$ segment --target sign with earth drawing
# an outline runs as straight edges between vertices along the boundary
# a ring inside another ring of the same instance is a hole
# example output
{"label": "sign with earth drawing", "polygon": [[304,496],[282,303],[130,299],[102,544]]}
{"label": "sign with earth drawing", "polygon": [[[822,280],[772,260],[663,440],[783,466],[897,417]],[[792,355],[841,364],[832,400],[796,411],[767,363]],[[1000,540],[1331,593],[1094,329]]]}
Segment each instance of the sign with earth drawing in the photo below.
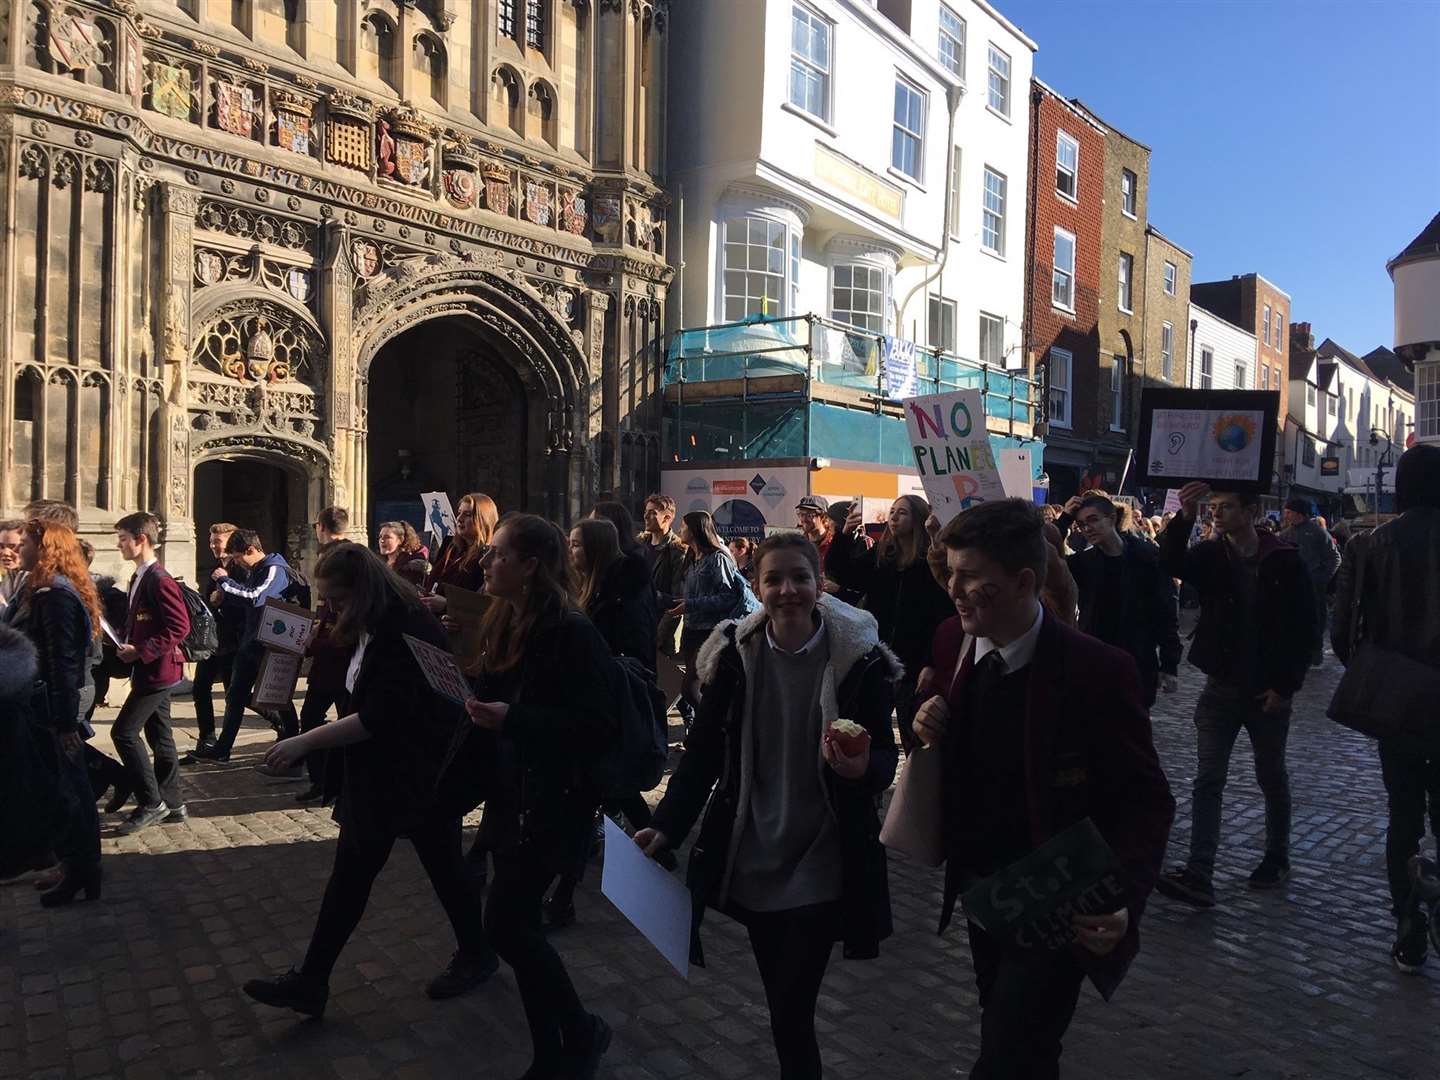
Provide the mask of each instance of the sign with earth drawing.
{"label": "sign with earth drawing", "polygon": [[1268,493],[1273,477],[1279,394],[1274,391],[1165,389],[1147,389],[1142,394],[1138,446],[1141,468],[1140,485],[1174,490],[1191,481],[1203,481],[1228,490]]}

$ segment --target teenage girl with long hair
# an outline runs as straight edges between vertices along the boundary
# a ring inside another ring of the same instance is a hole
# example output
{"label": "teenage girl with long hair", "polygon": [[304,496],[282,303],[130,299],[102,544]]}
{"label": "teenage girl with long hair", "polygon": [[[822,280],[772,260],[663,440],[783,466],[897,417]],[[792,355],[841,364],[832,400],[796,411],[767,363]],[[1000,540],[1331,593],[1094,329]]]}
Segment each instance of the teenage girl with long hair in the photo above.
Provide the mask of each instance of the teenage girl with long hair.
{"label": "teenage girl with long hair", "polygon": [[542,897],[554,876],[569,871],[588,849],[589,826],[600,797],[585,767],[615,739],[614,720],[608,713],[610,648],[591,622],[577,609],[567,537],[553,524],[534,515],[513,515],[503,520],[484,559],[485,593],[494,599],[482,622],[484,657],[467,709],[474,725],[499,735],[498,776],[481,826],[486,846],[493,852],[494,870],[486,906],[486,929],[500,956],[513,968],[531,1033],[535,1057],[526,1080],[592,1079],[611,1038],[609,1026],[584,1008],[561,959],[542,932]]}
{"label": "teenage girl with long hair", "polygon": [[499,515],[498,507],[490,496],[477,492],[462,496],[456,509],[456,531],[444,540],[432,563],[432,567],[422,586],[422,601],[433,614],[444,616],[446,603],[440,589],[441,585],[452,585],[479,592],[483,585],[482,562],[497,526]]}
{"label": "teenage girl with long hair", "polygon": [[87,900],[99,898],[101,890],[99,819],[83,757],[85,727],[81,707],[82,692],[90,683],[90,648],[101,632],[102,614],[98,594],[75,533],[66,526],[39,519],[27,521],[22,534],[19,563],[28,574],[20,591],[3,612],[4,623],[28,636],[35,645],[39,664],[37,692],[31,696],[29,723],[45,776],[34,786],[38,796],[33,826],[38,840],[53,848],[63,869],[61,879],[40,897],[46,907],[69,905],[82,890]]}
{"label": "teenage girl with long hair", "polygon": [[681,638],[681,654],[685,672],[681,695],[693,705],[698,705],[700,684],[695,668],[699,650],[716,626],[726,619],[750,614],[760,606],[752,591],[736,567],[734,559],[717,533],[712,516],[706,511],[692,511],[683,517],[680,537],[687,547],[685,562],[684,598],[666,614],[684,616]]}

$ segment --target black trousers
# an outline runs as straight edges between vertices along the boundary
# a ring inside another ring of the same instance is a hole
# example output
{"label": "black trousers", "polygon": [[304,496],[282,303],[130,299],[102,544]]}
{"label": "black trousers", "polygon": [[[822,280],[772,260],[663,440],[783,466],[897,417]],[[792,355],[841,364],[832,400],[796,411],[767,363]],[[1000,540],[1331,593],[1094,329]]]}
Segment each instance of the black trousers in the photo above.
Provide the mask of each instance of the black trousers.
{"label": "black trousers", "polygon": [[82,750],[76,750],[73,754],[66,751],[54,731],[37,729],[34,734],[37,748],[53,783],[55,792],[49,826],[49,840],[57,858],[68,867],[81,867],[98,863],[101,853],[99,818]]}
{"label": "black trousers", "polygon": [[216,736],[213,690],[218,681],[227,691],[230,684],[235,658],[234,651],[221,654],[213,654],[197,663],[193,681],[193,701],[195,706],[199,741],[203,743],[213,741]]}
{"label": "black trousers", "polygon": [[583,1045],[590,1033],[589,1020],[561,958],[544,935],[541,922],[542,900],[554,872],[549,865],[521,848],[521,853],[495,852],[484,926],[496,952],[512,967],[532,1037],[535,1063],[543,1068],[556,1066],[567,1046]]}
{"label": "black trousers", "polygon": [[[172,688],[153,691],[132,691],[112,724],[112,740],[127,771],[140,806],[149,807],[163,801],[172,809],[183,804],[178,758],[170,722]],[[141,741],[141,731],[154,756],[154,764]]]}
{"label": "black trousers", "polygon": [[[253,640],[242,645],[233,658],[230,679],[226,687],[225,706],[221,730],[216,744],[218,753],[228,758],[241,728],[263,657],[264,646]],[[299,733],[299,721],[293,705],[288,703],[278,711],[266,714],[273,724],[277,720],[283,736],[290,737]]]}
{"label": "black trousers", "polygon": [[756,912],[735,908],[733,913],[745,925],[766,995],[772,1034],[781,1080],[817,1080],[822,1074],[821,1061],[815,1029],[815,1012],[821,984],[839,932],[841,917],[838,901],[772,912]]}
{"label": "black trousers", "polygon": [[[609,816],[623,813],[635,831],[649,827],[653,816],[648,804],[640,792],[607,801],[599,812]],[[581,858],[571,871],[561,874],[552,896],[552,903],[564,907],[572,902],[575,889],[583,878],[588,858]],[[599,815],[586,823],[584,833],[578,848],[588,852],[591,835]]]}
{"label": "black trousers", "polygon": [[[331,874],[301,972],[306,976],[326,983],[342,950],[364,913],[373,883],[390,856],[396,837],[390,834],[357,834],[342,827]],[[493,954],[485,933],[482,909],[462,875],[460,819],[425,822],[407,834],[451,923],[460,950],[469,956],[484,958]]]}
{"label": "black trousers", "polygon": [[970,1074],[971,1080],[1058,1080],[1063,1036],[1074,1016],[1084,974],[1069,952],[1021,948],[1001,943],[973,924],[967,924],[982,1013],[980,1055]]}
{"label": "black trousers", "polygon": [[1389,816],[1386,846],[1387,875],[1392,903],[1392,912],[1397,920],[1419,915],[1419,903],[1414,894],[1408,866],[1409,859],[1418,852],[1425,833],[1428,800],[1428,813],[1432,835],[1440,839],[1440,753],[1430,752],[1416,741],[1402,738],[1385,738],[1378,741],[1383,778],[1389,801]]}

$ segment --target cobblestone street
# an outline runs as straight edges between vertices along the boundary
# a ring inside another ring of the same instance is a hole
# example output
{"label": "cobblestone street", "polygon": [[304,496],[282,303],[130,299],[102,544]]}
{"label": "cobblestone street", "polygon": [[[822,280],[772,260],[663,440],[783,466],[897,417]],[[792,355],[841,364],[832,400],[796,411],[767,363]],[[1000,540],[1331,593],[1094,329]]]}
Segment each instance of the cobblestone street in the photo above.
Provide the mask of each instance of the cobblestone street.
{"label": "cobblestone street", "polygon": [[[243,767],[189,769],[186,777],[191,820],[119,840],[105,820],[105,899],[55,912],[42,911],[28,885],[0,889],[0,1077],[36,1080],[101,1077],[491,1078],[517,1077],[529,1061],[525,1022],[508,968],[483,990],[454,1002],[432,1003],[422,990],[453,950],[450,929],[408,845],[399,845],[335,974],[329,1011],[321,1024],[254,1005],[238,989],[243,980],[299,963],[329,869],[336,830],[328,812],[294,805],[295,784],[269,784],[250,769],[271,736],[252,725],[238,755]],[[1279,893],[1252,893],[1244,881],[1262,853],[1263,812],[1243,736],[1234,758],[1217,877],[1221,906],[1198,913],[1156,896],[1145,917],[1141,958],[1110,1006],[1087,987],[1066,1045],[1066,1076],[1124,1078],[1435,1077],[1440,962],[1417,979],[1399,975],[1390,964],[1391,925],[1383,878],[1384,796],[1373,746],[1323,717],[1340,669],[1331,656],[1297,700],[1289,754],[1295,801],[1294,876]],[[614,1025],[617,1039],[600,1075],[617,1080],[774,1076],[764,999],[742,930],[717,915],[706,922],[708,967],[683,983],[598,893],[598,873],[591,873],[578,900],[580,923],[556,936],[585,1001]],[[820,1005],[827,1076],[966,1076],[978,1042],[978,1014],[963,930],[936,938],[939,874],[891,861],[897,931],[876,963],[833,961]],[[1180,695],[1160,701],[1155,712],[1156,737],[1179,804],[1172,854],[1185,853],[1195,752],[1191,714],[1201,677],[1186,666]],[[196,734],[188,705],[176,712],[182,753]]]}

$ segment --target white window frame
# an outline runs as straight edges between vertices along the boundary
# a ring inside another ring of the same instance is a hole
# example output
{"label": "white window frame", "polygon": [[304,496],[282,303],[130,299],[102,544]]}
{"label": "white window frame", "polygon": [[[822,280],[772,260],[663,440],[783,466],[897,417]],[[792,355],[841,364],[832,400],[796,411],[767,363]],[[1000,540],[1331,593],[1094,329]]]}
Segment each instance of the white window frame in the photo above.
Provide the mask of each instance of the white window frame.
{"label": "white window frame", "polygon": [[[1011,113],[1011,83],[1013,66],[1010,55],[990,41],[988,45],[987,64],[987,109],[1009,120]],[[997,58],[1000,60],[1003,70],[997,66]],[[1000,103],[996,104],[997,95]]]}
{"label": "white window frame", "polygon": [[1315,385],[1307,382],[1306,387],[1306,403],[1307,407],[1317,407],[1317,389]]}
{"label": "white window frame", "polygon": [[963,157],[962,148],[956,144],[952,149],[950,167],[949,190],[947,194],[948,201],[949,227],[952,239],[959,239],[962,234],[961,223],[961,186]]}
{"label": "white window frame", "polygon": [[[832,72],[834,53],[834,24],[804,3],[792,3],[791,27],[790,77],[787,88],[787,102],[794,108],[827,124],[831,122],[833,81]],[[826,52],[824,67],[808,53],[800,53],[795,51],[794,32],[797,16],[803,15],[813,35],[814,28],[823,28]],[[797,68],[819,80],[822,100],[820,113],[811,109],[806,101],[796,101],[794,76]]]}
{"label": "white window frame", "polygon": [[[1071,202],[1078,202],[1078,178],[1080,158],[1080,145],[1077,139],[1062,130],[1057,130],[1056,145],[1056,176],[1055,187],[1057,195]],[[1073,149],[1073,165],[1066,165],[1063,159],[1065,149]],[[1066,191],[1061,182],[1068,178],[1071,191]]]}
{"label": "white window frame", "polygon": [[[958,354],[958,301],[946,298],[938,294],[932,293],[928,297],[927,314],[927,341],[930,348],[951,354]],[[936,333],[936,323],[937,313],[940,320],[940,333]],[[948,336],[945,332],[948,319]]]}
{"label": "white window frame", "polygon": [[[1048,372],[1049,394],[1048,405],[1050,426],[1069,429],[1072,424],[1073,353],[1069,350],[1052,346],[1049,351]],[[1057,358],[1065,361],[1065,378],[1063,386],[1058,384],[1056,378]],[[1064,409],[1057,409],[1057,394],[1061,395],[1059,401]]]}
{"label": "white window frame", "polygon": [[1115,432],[1122,432],[1126,430],[1123,420],[1126,357],[1116,353],[1112,357],[1111,380],[1111,412],[1110,431]]}
{"label": "white window frame", "polygon": [[[829,297],[830,318],[863,333],[883,334],[888,332],[888,318],[892,281],[891,271],[873,261],[848,259],[835,262],[830,266]],[[873,288],[869,277],[874,274],[880,275],[880,287],[878,291],[878,311],[862,310],[855,308],[853,301],[855,292],[860,291],[868,295],[877,295],[877,290]],[[836,304],[836,288],[848,288],[851,292],[851,305],[847,308],[839,308]],[[855,271],[864,271],[867,280],[865,284],[857,291],[854,281]],[[873,326],[853,321],[855,315],[878,319],[878,324]],[[842,271],[849,272],[851,284],[840,287],[837,280]]]}
{"label": "white window frame", "polygon": [[1119,310],[1127,314],[1133,314],[1134,256],[1128,253],[1122,252],[1118,256],[1117,279],[1117,305]]}
{"label": "white window frame", "polygon": [[[977,351],[980,362],[1001,369],[1005,368],[1005,357],[1004,340],[1005,320],[1001,317],[983,311],[979,312],[979,326]],[[992,347],[987,349],[987,343]]]}
{"label": "white window frame", "polygon": [[1260,366],[1261,384],[1260,389],[1265,390],[1270,390],[1270,369],[1268,365],[1262,364]]}
{"label": "white window frame", "polygon": [[1327,416],[1331,418],[1338,418],[1339,412],[1338,404],[1339,400],[1338,395],[1331,394],[1327,394]]}
{"label": "white window frame", "polygon": [[[892,113],[892,141],[891,169],[919,183],[923,182],[925,163],[925,139],[928,116],[928,93],[915,82],[902,74],[896,73],[894,109]],[[899,106],[899,100],[902,89],[914,96],[919,102],[919,130],[913,130],[903,124],[893,113]],[[897,161],[897,152],[902,138],[915,140],[915,171],[911,172]]]}
{"label": "white window frame", "polygon": [[1122,167],[1121,176],[1121,209],[1124,216],[1136,220],[1138,204],[1138,175],[1131,170]]}
{"label": "white window frame", "polygon": [[[1052,252],[1052,306],[1071,313],[1075,312],[1075,268],[1078,257],[1076,235],[1055,225]],[[1068,239],[1070,256],[1068,268],[1062,268],[1059,259],[1061,237]],[[1058,294],[1063,283],[1064,291],[1063,300]]]}
{"label": "white window frame", "polygon": [[[719,272],[716,276],[720,321],[726,323],[738,321],[756,313],[773,317],[785,317],[794,314],[798,295],[798,231],[784,220],[764,214],[739,210],[721,217],[719,224]],[[752,249],[769,251],[772,246],[767,242],[764,246],[752,244],[750,234],[752,221],[762,223],[768,236],[772,227],[780,230],[781,270],[777,273],[769,269],[770,258],[766,254],[764,269],[750,267]],[[779,292],[775,300],[776,310],[766,312],[763,301],[769,299],[768,288],[758,297],[752,297],[749,290],[750,274],[762,274],[765,280],[778,280]],[[747,223],[744,244],[746,267],[729,268],[728,256],[742,242],[730,238],[730,225],[740,221]],[[727,272],[743,273],[747,275],[745,292],[732,294]],[[744,302],[745,312],[737,316],[729,311],[732,298]],[[750,311],[750,301],[758,298],[763,302],[760,309]]]}
{"label": "white window frame", "polygon": [[1199,389],[1213,389],[1214,377],[1214,352],[1212,347],[1202,345],[1200,355]]}
{"label": "white window frame", "polygon": [[1282,311],[1277,307],[1274,314],[1275,315],[1274,324],[1274,340],[1273,347],[1278,351],[1283,351],[1282,325],[1284,325]]}
{"label": "white window frame", "polygon": [[[987,165],[984,170],[984,179],[982,195],[982,218],[981,241],[982,249],[1000,257],[1005,257],[1008,192],[1008,179],[1005,174]],[[995,233],[999,243],[992,244],[986,240],[987,228]],[[998,180],[998,197],[992,188],[991,179]],[[998,198],[998,210],[993,205]]]}
{"label": "white window frame", "polygon": [[[964,82],[965,78],[966,45],[967,29],[965,20],[943,3],[939,12],[939,24],[937,54],[941,65]],[[947,55],[953,59],[953,63],[947,60]]]}
{"label": "white window frame", "polygon": [[1234,389],[1248,389],[1248,367],[1243,359],[1235,359]]}
{"label": "white window frame", "polygon": [[1165,295],[1176,296],[1178,277],[1178,269],[1176,263],[1165,261],[1163,271],[1163,283],[1162,288]]}
{"label": "white window frame", "polygon": [[1173,380],[1173,360],[1174,328],[1172,322],[1164,321],[1161,328],[1161,363],[1162,377],[1167,381]]}
{"label": "white window frame", "polygon": [[1263,305],[1263,318],[1262,322],[1263,332],[1263,341],[1266,346],[1271,345],[1271,328],[1272,310],[1270,305]]}

